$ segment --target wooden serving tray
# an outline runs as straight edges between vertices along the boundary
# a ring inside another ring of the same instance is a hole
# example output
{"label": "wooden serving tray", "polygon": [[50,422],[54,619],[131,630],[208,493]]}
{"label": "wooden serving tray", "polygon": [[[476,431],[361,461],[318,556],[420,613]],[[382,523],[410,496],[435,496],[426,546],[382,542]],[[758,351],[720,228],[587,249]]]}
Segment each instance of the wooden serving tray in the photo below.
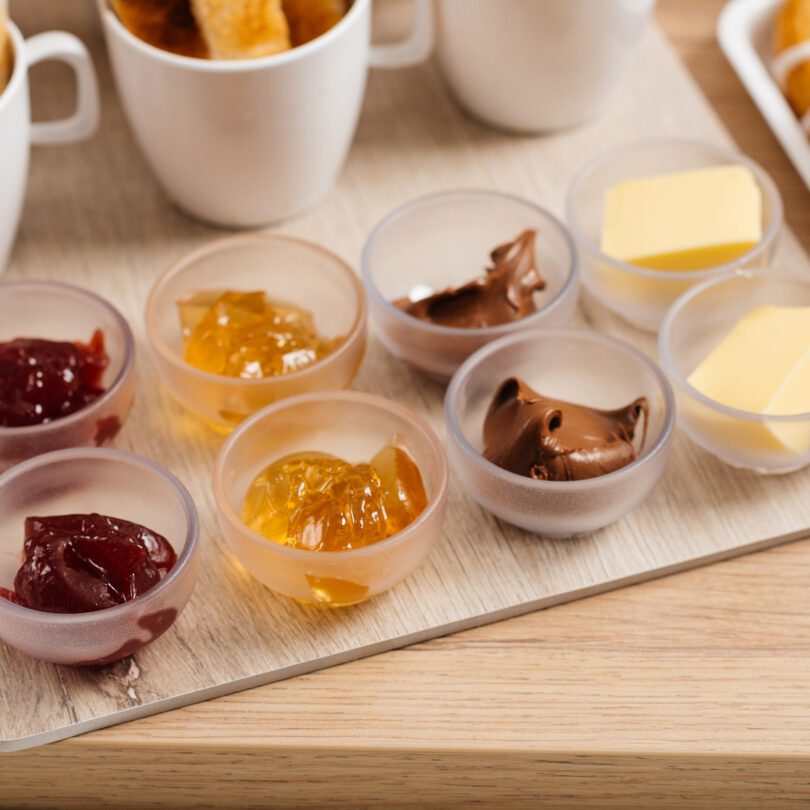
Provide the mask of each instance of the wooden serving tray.
{"label": "wooden serving tray", "polygon": [[[625,520],[594,535],[565,540],[544,540],[497,522],[465,496],[454,479],[446,533],[426,565],[398,588],[362,606],[340,610],[305,607],[274,595],[248,576],[226,551],[216,525],[210,483],[212,463],[222,438],[185,414],[159,386],[143,342],[143,304],[156,274],[173,260],[219,234],[174,212],[154,183],[129,134],[99,52],[105,115],[100,133],[90,144],[35,152],[25,215],[9,278],[56,278],[91,287],[123,309],[139,338],[139,388],[136,406],[116,444],[163,462],[187,484],[201,509],[203,568],[193,600],[173,629],[149,648],[116,665],[97,670],[56,668],[0,646],[0,751],[25,748],[313,670],[791,540],[810,533],[810,472],[769,479],[725,467],[678,435],[670,468],[649,500]],[[373,74],[354,150],[337,189],[327,201],[281,229],[322,243],[356,264],[369,229],[388,211],[411,197],[449,187],[487,187],[525,195],[561,214],[565,191],[573,172],[593,154],[629,139],[676,134],[728,143],[729,138],[660,33],[652,29],[632,73],[605,117],[582,128],[550,137],[526,139],[498,135],[467,120],[450,101],[434,68]],[[397,400],[424,414],[443,435],[442,387],[407,369],[373,341],[356,386]],[[628,328],[586,299],[579,322],[622,336],[654,353],[654,339]],[[55,80],[35,89],[51,110],[62,111],[65,86]],[[804,269],[809,263],[791,234],[785,233],[782,258]]]}

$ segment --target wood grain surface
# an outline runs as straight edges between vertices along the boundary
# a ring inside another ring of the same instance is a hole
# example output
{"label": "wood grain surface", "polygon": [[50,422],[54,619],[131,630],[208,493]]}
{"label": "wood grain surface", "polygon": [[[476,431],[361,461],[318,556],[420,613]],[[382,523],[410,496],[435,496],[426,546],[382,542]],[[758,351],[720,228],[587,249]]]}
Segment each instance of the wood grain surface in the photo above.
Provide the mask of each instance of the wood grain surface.
{"label": "wood grain surface", "polygon": [[[4,756],[0,761],[0,802],[7,806],[96,806],[359,806],[380,802],[411,807],[426,801],[449,806],[499,803],[552,807],[803,806],[810,798],[807,758],[808,641],[806,585],[810,571],[810,543],[780,549],[246,693],[31,752]],[[675,0],[662,5],[662,17],[714,101],[717,93],[726,122],[763,143],[760,151],[747,147],[779,179],[793,223],[801,224],[807,196],[707,38],[719,3]],[[695,25],[703,22],[702,38],[695,36]]]}

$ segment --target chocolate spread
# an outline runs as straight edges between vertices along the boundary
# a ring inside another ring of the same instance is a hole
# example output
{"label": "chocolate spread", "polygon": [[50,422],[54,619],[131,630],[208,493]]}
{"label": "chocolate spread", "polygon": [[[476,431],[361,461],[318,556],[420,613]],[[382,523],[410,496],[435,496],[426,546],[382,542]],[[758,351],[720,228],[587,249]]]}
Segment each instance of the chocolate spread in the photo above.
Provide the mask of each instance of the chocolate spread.
{"label": "chocolate spread", "polygon": [[535,247],[537,230],[526,230],[512,242],[496,247],[490,254],[492,263],[485,275],[456,288],[450,288],[433,294],[414,302],[407,298],[396,300],[394,304],[416,318],[439,325],[461,328],[475,328],[499,325],[520,319],[536,311],[533,294],[545,288],[546,282],[537,269]]}
{"label": "chocolate spread", "polygon": [[633,441],[638,421],[644,415],[644,431],[640,445],[645,443],[649,417],[648,400],[643,396],[621,409],[605,411],[548,398],[535,391],[520,379],[510,378],[501,385],[490,406],[484,422],[484,456],[493,463],[514,473],[540,480],[569,481],[593,478],[618,470],[636,459],[637,453]]}

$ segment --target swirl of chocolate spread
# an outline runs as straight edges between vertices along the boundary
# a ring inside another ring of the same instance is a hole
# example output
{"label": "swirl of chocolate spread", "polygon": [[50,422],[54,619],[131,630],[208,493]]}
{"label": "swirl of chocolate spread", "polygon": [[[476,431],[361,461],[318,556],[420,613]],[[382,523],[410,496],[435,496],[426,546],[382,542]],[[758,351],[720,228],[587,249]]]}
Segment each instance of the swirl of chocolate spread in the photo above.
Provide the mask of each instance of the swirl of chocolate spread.
{"label": "swirl of chocolate spread", "polygon": [[486,269],[486,274],[459,287],[443,290],[416,301],[405,298],[394,301],[395,305],[414,317],[434,324],[459,328],[475,328],[499,325],[520,319],[536,311],[533,294],[547,286],[537,267],[535,246],[537,230],[526,230],[513,241],[496,247],[490,254],[492,266]]}
{"label": "swirl of chocolate spread", "polygon": [[644,430],[640,446],[645,444],[649,419],[649,406],[646,397],[640,397],[625,407],[607,411],[548,398],[535,391],[519,378],[510,378],[503,383],[495,394],[484,421],[485,458],[506,470],[539,480],[570,481],[593,478],[618,470],[636,459],[637,453],[633,441],[638,421],[644,416]]}

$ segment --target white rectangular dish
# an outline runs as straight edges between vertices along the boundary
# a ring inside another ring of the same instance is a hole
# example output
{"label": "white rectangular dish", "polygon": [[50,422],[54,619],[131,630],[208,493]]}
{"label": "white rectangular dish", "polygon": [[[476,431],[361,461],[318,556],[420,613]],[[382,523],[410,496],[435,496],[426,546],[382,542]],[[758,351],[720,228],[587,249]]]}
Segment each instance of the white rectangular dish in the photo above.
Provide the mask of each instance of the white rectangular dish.
{"label": "white rectangular dish", "polygon": [[771,71],[771,43],[775,16],[783,0],[729,0],[718,21],[717,36],[721,48],[750,95],[807,186],[810,188],[810,138],[788,103]]}

